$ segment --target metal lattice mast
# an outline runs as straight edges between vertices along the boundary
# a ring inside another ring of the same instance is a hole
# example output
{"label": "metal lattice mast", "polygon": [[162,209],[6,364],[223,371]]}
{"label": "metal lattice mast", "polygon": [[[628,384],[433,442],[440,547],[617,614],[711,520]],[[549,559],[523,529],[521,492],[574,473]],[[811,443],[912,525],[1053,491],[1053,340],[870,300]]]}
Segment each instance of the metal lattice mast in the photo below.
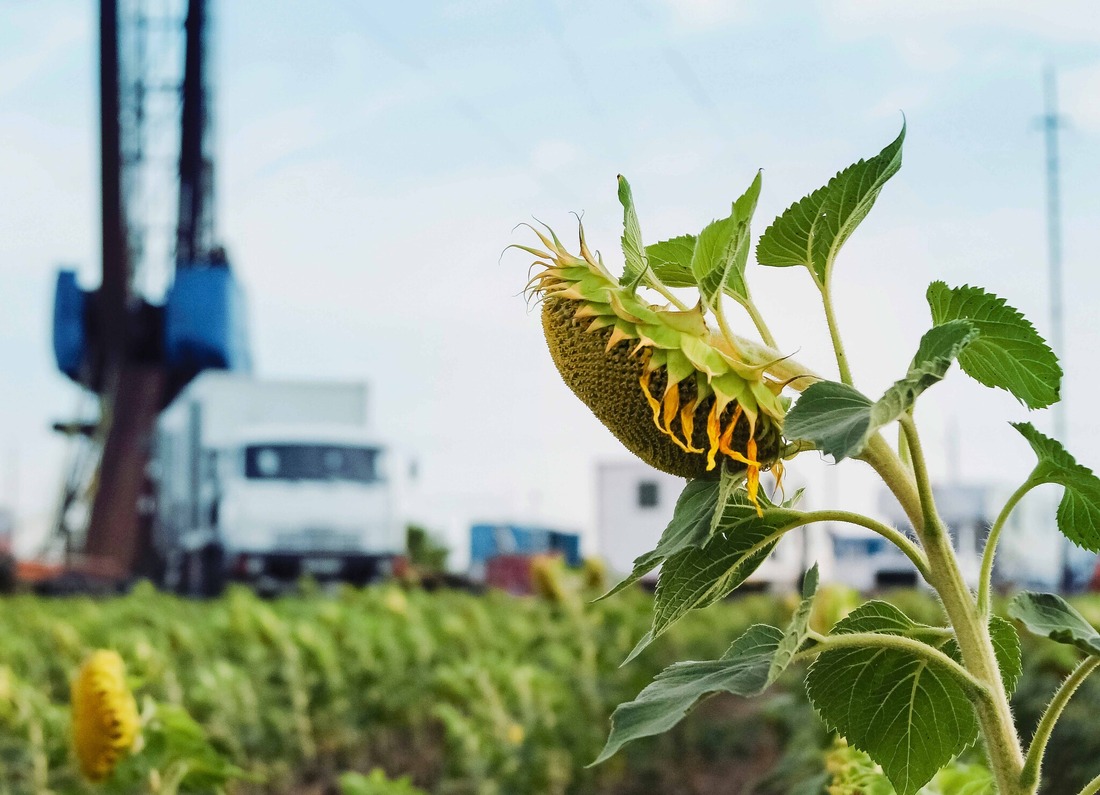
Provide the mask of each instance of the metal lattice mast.
{"label": "metal lattice mast", "polygon": [[[1040,120],[1044,136],[1046,160],[1046,203],[1049,282],[1049,305],[1051,329],[1051,344],[1056,354],[1065,362],[1063,295],[1061,205],[1060,186],[1059,131],[1064,122],[1058,112],[1056,72],[1049,64],[1044,71],[1044,113]],[[1066,537],[1061,537],[1061,591],[1068,592],[1074,586],[1071,562],[1071,545]],[[1063,398],[1052,407],[1054,437],[1064,444],[1068,442],[1063,377]]]}

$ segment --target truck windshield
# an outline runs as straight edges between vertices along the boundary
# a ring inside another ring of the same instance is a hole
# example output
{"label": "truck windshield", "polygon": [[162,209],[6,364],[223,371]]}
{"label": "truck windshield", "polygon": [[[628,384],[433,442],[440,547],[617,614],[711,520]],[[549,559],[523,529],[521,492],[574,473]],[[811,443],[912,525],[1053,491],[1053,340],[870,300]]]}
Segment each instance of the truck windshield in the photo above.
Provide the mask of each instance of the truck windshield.
{"label": "truck windshield", "polygon": [[253,445],[245,447],[245,476],[251,479],[331,481],[335,480],[368,483],[380,480],[377,469],[378,449],[337,445],[305,444],[270,444],[266,445]]}

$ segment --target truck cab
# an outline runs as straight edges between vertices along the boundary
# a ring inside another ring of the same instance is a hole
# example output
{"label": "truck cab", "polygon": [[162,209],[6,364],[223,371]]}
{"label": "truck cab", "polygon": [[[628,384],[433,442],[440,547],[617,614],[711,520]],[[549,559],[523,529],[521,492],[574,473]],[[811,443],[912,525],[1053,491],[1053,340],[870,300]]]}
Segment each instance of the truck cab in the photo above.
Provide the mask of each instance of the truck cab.
{"label": "truck cab", "polygon": [[[154,539],[165,564],[164,586],[191,595],[215,595],[230,581],[244,581],[265,592],[276,592],[304,576],[362,584],[389,574],[403,548],[403,537],[395,517],[392,485],[386,469],[387,446],[358,419],[358,411],[339,411],[354,404],[352,397],[347,384],[308,384],[247,382],[237,377],[218,375],[222,388],[198,388],[181,396],[184,405],[167,410],[158,429],[155,459],[157,506]],[[269,403],[282,404],[266,411]]]}

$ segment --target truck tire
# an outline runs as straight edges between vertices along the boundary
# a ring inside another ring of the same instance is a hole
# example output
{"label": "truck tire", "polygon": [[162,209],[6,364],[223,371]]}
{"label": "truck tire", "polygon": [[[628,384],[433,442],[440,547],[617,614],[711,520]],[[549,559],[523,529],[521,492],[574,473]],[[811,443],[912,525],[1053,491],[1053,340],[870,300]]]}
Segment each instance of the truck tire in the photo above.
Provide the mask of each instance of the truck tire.
{"label": "truck tire", "polygon": [[226,585],[224,566],[224,553],[220,546],[212,545],[199,550],[188,553],[185,560],[181,582],[181,592],[196,598],[215,598],[221,595]]}

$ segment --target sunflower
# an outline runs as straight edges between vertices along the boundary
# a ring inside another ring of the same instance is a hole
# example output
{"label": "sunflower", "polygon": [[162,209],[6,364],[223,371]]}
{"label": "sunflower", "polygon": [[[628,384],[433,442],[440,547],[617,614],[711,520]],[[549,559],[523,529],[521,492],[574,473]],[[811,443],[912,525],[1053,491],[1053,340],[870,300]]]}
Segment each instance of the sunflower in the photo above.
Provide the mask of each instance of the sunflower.
{"label": "sunflower", "polygon": [[767,377],[765,365],[746,361],[727,338],[708,327],[702,304],[687,310],[649,304],[640,294],[622,285],[588,249],[581,226],[578,256],[569,252],[549,228],[549,237],[535,228],[543,248],[517,246],[537,257],[527,292],[542,301],[542,322],[551,357],[566,384],[631,452],[656,469],[687,478],[707,477],[721,463],[730,471],[744,473],[750,497],[756,502],[760,472],[778,464],[784,408],[779,396],[783,385]]}
{"label": "sunflower", "polygon": [[140,723],[136,702],[126,683],[124,662],[116,652],[108,650],[97,650],[86,659],[71,687],[73,744],[82,772],[90,781],[102,781],[109,776],[122,756],[131,750],[137,737]]}

